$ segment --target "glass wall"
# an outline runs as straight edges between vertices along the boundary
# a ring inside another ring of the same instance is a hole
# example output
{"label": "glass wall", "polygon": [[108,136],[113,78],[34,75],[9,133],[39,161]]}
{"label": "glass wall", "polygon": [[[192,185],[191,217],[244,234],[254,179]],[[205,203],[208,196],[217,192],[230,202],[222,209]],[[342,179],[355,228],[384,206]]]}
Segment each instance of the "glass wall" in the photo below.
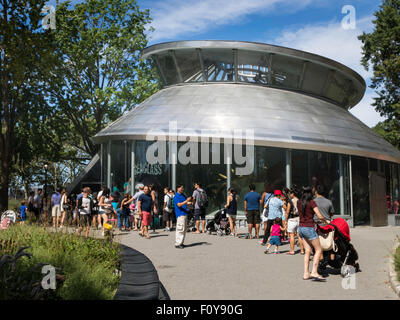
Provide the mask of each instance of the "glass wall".
{"label": "glass wall", "polygon": [[[386,176],[387,186],[387,194],[390,198],[391,208],[394,208],[394,202],[400,198],[400,169],[398,164],[355,156],[351,156],[352,170],[350,177],[349,156],[323,152],[300,150],[291,150],[291,183],[300,187],[306,185],[314,187],[318,184],[322,184],[325,189],[325,196],[331,200],[337,215],[349,215],[353,212],[354,225],[370,224],[369,173],[373,171],[379,171]],[[194,182],[199,182],[206,191],[209,197],[209,204],[208,213],[214,212],[225,205],[227,185],[235,188],[238,193],[238,211],[243,211],[245,194],[249,191],[248,186],[252,183],[256,185],[256,192],[263,193],[265,185],[270,185],[275,189],[282,189],[286,184],[286,155],[287,149],[279,148],[254,146],[254,157],[250,159],[253,170],[249,175],[238,175],[237,170],[245,165],[236,163],[235,148],[232,148],[232,164],[228,166],[225,159],[224,146],[219,144],[198,145],[195,158],[190,157],[191,151],[186,142],[178,142],[178,163],[176,167],[176,184],[185,184],[185,191],[188,196],[192,195]],[[146,185],[155,184],[160,196],[159,200],[161,206],[163,188],[172,184],[172,172],[167,149],[166,164],[149,164],[146,158],[147,148],[155,142],[151,141],[112,141],[110,149],[107,142],[103,144],[101,154],[103,183],[107,182],[107,177],[111,178],[110,183],[112,188],[116,187],[119,191],[124,192],[124,185],[131,185],[128,179],[133,178],[135,184],[142,183]],[[245,146],[242,147],[241,158],[246,158]],[[111,163],[107,163],[109,150]],[[131,163],[133,150],[135,163]],[[208,164],[204,164],[204,159],[208,157]],[[230,168],[229,175],[226,168]],[[132,178],[132,169],[135,170]],[[353,204],[351,209],[351,199]]]}
{"label": "glass wall", "polygon": [[[231,185],[238,193],[238,210],[244,211],[244,197],[249,191],[249,184],[255,184],[257,193],[258,191],[261,195],[264,191],[264,185],[270,185],[275,189],[281,189],[285,186],[286,178],[286,149],[269,147],[263,147],[255,146],[254,161],[253,165],[254,169],[253,173],[249,175],[236,175],[236,169],[243,166],[239,166],[233,161],[231,172]],[[241,154],[245,155],[245,149],[244,147]],[[233,160],[235,156],[233,152]]]}
{"label": "glass wall", "polygon": [[369,187],[369,182],[368,159],[360,157],[352,156],[352,179],[353,201],[353,213],[354,225],[366,224],[370,224],[370,210]]}
{"label": "glass wall", "polygon": [[325,194],[324,196],[332,201],[334,208],[336,214],[346,214],[341,212],[340,203],[340,176],[339,155],[331,153],[309,151],[303,150],[292,150],[292,183],[299,187],[304,186],[309,186],[314,187],[320,183],[324,188]]}

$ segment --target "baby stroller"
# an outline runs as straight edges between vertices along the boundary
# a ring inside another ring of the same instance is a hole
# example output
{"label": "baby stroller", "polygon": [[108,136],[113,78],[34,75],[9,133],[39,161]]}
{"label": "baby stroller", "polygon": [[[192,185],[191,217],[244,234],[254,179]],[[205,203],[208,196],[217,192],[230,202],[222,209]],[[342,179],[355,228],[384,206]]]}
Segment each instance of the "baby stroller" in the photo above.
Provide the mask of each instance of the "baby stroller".
{"label": "baby stroller", "polygon": [[226,216],[226,210],[224,209],[220,209],[222,210],[218,210],[214,217],[214,219],[208,222],[206,228],[209,234],[213,233],[211,232],[215,232],[220,236],[224,235],[229,235],[231,232],[229,225],[229,221],[227,217]]}
{"label": "baby stroller", "polygon": [[[335,232],[334,233],[335,250],[323,251],[323,259],[320,263],[319,267],[321,271],[325,270],[328,265],[335,269],[341,269],[341,273],[344,278],[351,273],[353,268],[357,272],[361,271],[358,262],[357,264],[358,256],[357,252],[351,243],[350,232],[349,227],[345,219],[337,218],[333,220],[332,219],[331,223],[323,227],[319,226],[317,227],[317,231],[324,234],[331,232]],[[335,256],[333,260],[331,258],[331,254],[334,254]]]}

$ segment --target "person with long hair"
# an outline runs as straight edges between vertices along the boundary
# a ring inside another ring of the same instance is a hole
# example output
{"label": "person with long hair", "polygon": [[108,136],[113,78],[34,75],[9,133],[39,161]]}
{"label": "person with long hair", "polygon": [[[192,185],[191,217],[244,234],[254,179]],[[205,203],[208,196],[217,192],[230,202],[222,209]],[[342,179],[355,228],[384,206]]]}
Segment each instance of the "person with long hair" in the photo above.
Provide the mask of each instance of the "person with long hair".
{"label": "person with long hair", "polygon": [[[304,262],[304,270],[303,279],[306,280],[311,279],[317,281],[326,281],[318,272],[318,267],[322,250],[314,225],[314,215],[317,215],[321,222],[326,222],[326,220],[320,212],[317,205],[313,199],[314,195],[311,187],[303,187],[302,195],[300,201],[297,202],[297,206],[300,218],[299,225],[299,236],[303,241],[305,249]],[[313,247],[315,251],[313,259],[312,270],[310,275],[309,268],[309,262],[312,251]]]}
{"label": "person with long hair", "polygon": [[[274,196],[274,191],[273,186],[269,184],[265,184],[264,187],[264,191],[262,195],[262,199],[263,209],[261,216],[262,223],[264,226],[264,234],[266,234],[268,225],[268,217],[266,214],[267,209],[266,207],[269,202]],[[263,241],[264,240],[259,241],[262,243]],[[271,229],[271,224],[269,226]]]}
{"label": "person with long hair", "polygon": [[236,192],[234,188],[229,188],[228,191],[227,202],[225,206],[227,215],[229,220],[230,228],[231,232],[231,236],[236,236],[237,234],[236,218],[237,214],[237,197]]}
{"label": "person with long hair", "polygon": [[64,223],[68,208],[68,202],[67,193],[65,188],[63,188],[61,194],[61,220],[59,228],[62,229],[64,224]]}
{"label": "person with long hair", "polygon": [[110,197],[110,190],[109,188],[105,188],[100,198],[99,203],[99,210],[101,213],[101,217],[103,218],[102,235],[103,237],[105,233],[104,227],[104,223],[107,223],[108,219],[110,219],[112,215],[113,211],[112,205]]}
{"label": "person with long hair", "polygon": [[299,200],[298,195],[299,192],[297,186],[293,185],[291,189],[288,192],[290,198],[291,204],[291,208],[289,211],[287,222],[287,230],[289,235],[290,241],[290,251],[286,254],[295,255],[294,249],[295,243],[295,234],[297,234],[298,240],[298,244],[300,248],[300,254],[305,255],[303,242],[300,237],[298,232],[299,222],[299,215],[297,207],[297,204]]}

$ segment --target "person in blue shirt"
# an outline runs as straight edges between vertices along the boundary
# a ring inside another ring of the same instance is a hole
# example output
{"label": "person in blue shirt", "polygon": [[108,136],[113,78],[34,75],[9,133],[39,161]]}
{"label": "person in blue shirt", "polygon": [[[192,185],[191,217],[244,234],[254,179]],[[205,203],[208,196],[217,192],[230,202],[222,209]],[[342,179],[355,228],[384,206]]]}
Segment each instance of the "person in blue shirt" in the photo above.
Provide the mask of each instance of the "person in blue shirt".
{"label": "person in blue shirt", "polygon": [[265,204],[265,207],[269,206],[268,211],[268,216],[266,232],[264,234],[262,245],[266,244],[270,235],[272,225],[273,225],[276,218],[282,218],[282,209],[284,206],[284,202],[279,198],[282,196],[282,192],[279,190],[275,190],[274,192],[274,196],[269,202]]}
{"label": "person in blue shirt", "polygon": [[59,186],[53,194],[52,193],[51,200],[52,216],[53,222],[53,226],[56,230],[58,227],[59,223],[61,223],[61,189]]}
{"label": "person in blue shirt", "polygon": [[175,195],[173,200],[175,209],[175,215],[177,220],[176,225],[176,236],[175,247],[180,249],[184,249],[184,241],[186,233],[187,227],[187,217],[188,211],[187,204],[191,204],[191,197],[187,198],[183,193],[184,189],[184,185],[177,185],[177,192]]}
{"label": "person in blue shirt", "polygon": [[248,234],[246,238],[252,238],[252,230],[255,225],[255,237],[259,239],[259,232],[261,219],[260,216],[260,205],[262,200],[260,194],[254,191],[256,188],[254,184],[249,185],[250,192],[247,193],[244,198],[244,206],[245,214],[247,219],[248,227]]}
{"label": "person in blue shirt", "polygon": [[23,199],[21,202],[21,206],[19,208],[19,216],[22,224],[24,224],[26,220],[26,218],[27,208],[26,203]]}

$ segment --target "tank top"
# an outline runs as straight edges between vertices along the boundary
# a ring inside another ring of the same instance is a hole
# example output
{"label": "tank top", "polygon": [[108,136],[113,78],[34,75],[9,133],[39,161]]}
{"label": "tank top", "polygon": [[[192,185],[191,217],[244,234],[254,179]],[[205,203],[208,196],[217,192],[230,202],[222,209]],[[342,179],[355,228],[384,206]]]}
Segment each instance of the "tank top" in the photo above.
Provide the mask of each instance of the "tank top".
{"label": "tank top", "polygon": [[[111,213],[112,211],[111,207],[102,207],[102,210],[101,211],[106,213],[107,214]],[[106,204],[111,204],[111,200],[110,199],[105,197],[103,203]]]}
{"label": "tank top", "polygon": [[237,213],[237,202],[236,195],[234,196],[232,196],[232,201],[230,202],[226,212],[227,214],[236,215]]}

